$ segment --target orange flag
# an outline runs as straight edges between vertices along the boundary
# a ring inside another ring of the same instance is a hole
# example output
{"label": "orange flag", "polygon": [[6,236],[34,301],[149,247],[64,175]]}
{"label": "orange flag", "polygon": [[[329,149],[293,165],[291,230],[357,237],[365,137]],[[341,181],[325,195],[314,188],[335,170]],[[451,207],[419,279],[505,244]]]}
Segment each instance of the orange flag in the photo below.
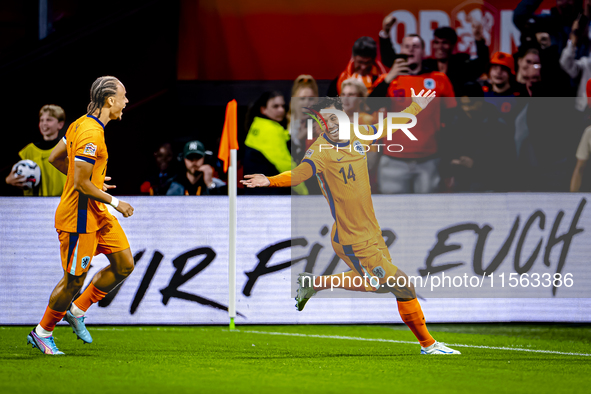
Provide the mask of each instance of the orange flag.
{"label": "orange flag", "polygon": [[237,138],[237,103],[235,99],[227,103],[225,121],[218,153],[218,158],[224,162],[224,172],[227,172],[230,162],[230,150],[235,149],[239,149]]}

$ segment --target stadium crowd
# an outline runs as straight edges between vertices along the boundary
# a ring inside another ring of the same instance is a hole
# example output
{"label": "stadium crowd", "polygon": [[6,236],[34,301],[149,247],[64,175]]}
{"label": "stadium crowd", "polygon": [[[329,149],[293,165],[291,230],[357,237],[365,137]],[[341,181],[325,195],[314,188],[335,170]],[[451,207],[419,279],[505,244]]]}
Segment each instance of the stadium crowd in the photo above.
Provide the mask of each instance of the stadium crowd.
{"label": "stadium crowd", "polygon": [[[397,112],[410,105],[410,89],[435,89],[438,97],[420,116],[412,131],[419,139],[411,144],[403,133],[395,133],[392,140],[381,140],[385,147],[379,152],[371,151],[366,154],[374,193],[503,192],[517,191],[562,192],[585,189],[584,172],[591,150],[591,120],[588,99],[591,94],[591,42],[589,35],[591,0],[558,0],[549,14],[539,14],[540,0],[522,0],[514,10],[513,21],[521,33],[520,44],[516,53],[489,52],[480,22],[472,20],[473,54],[457,53],[458,34],[452,27],[442,26],[434,31],[431,57],[427,57],[423,37],[411,33],[403,38],[397,53],[391,40],[390,30],[396,28],[396,19],[390,14],[384,18],[381,28],[376,27],[376,40],[365,35],[353,43],[350,59],[323,93],[312,75],[301,74],[293,83],[290,103],[279,90],[266,92],[249,105],[244,126],[246,138],[240,152],[242,174],[261,173],[270,176],[289,170],[303,158],[312,141],[307,135],[308,116],[301,110],[315,102],[315,97],[341,96],[344,111],[351,116],[358,112],[359,124],[374,124],[385,112]],[[137,192],[146,195],[209,195],[226,193],[225,175],[214,155],[200,142],[193,139],[185,144],[177,155],[169,142],[159,144],[154,151],[154,170]],[[21,159],[47,161],[47,144],[60,139],[53,129],[64,126],[64,112],[58,106],[44,106],[40,113],[40,128],[44,142],[25,147],[19,154]],[[290,192],[298,194],[320,194],[316,181],[310,180]],[[4,179],[8,185],[25,189],[24,180],[12,170]],[[45,186],[25,192],[29,195],[59,195],[45,181]],[[242,192],[261,194],[290,194],[288,189],[249,189]],[[42,180],[61,178],[41,162]],[[314,123],[314,139],[321,133],[319,127]],[[402,150],[386,148],[404,145]],[[54,122],[47,127],[47,119]]]}

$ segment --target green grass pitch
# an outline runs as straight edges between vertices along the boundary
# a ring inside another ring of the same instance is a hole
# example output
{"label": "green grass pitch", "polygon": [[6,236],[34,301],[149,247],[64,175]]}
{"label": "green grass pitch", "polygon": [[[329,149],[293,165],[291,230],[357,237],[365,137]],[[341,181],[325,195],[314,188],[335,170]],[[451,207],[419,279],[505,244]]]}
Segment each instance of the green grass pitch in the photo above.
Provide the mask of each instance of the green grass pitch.
{"label": "green grass pitch", "polygon": [[430,331],[438,341],[461,345],[459,356],[422,356],[418,345],[410,331],[403,325],[379,326],[343,325],[241,326],[231,333],[226,327],[204,326],[118,327],[88,326],[95,342],[84,346],[67,327],[59,326],[55,332],[56,343],[66,356],[47,356],[25,344],[30,327],[0,327],[0,393],[230,393],[434,393],[438,392],[493,393],[588,393],[591,386],[591,326],[514,324],[430,324]]}

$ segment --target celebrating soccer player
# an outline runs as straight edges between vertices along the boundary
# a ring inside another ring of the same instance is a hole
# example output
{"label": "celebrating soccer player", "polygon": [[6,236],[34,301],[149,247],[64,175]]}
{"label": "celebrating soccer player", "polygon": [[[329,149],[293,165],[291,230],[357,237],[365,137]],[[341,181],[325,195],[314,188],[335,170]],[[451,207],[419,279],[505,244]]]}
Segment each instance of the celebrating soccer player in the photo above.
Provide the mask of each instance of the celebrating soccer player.
{"label": "celebrating soccer player", "polygon": [[[392,292],[397,298],[399,312],[402,319],[416,336],[421,346],[421,354],[461,354],[432,338],[426,326],[424,316],[416,296],[414,286],[405,274],[393,264],[375,215],[372,202],[364,141],[355,135],[351,124],[350,140],[340,140],[338,116],[330,114],[321,121],[323,132],[309,149],[300,165],[290,171],[268,178],[262,174],[245,175],[246,179],[241,181],[246,187],[282,187],[295,186],[316,175],[323,193],[329,204],[334,221],[331,235],[333,250],[352,269],[344,274],[338,274],[342,288],[354,291]],[[330,288],[332,276],[313,277],[310,273],[301,273],[298,278],[297,309],[301,311],[309,299],[318,291]],[[435,92],[422,90],[418,95],[411,89],[413,103],[403,111],[416,116],[435,98]],[[343,110],[340,99],[326,97],[312,108],[317,115],[323,109]],[[375,143],[382,135],[376,130],[387,131],[388,119],[384,119],[383,125],[359,126],[361,134],[372,135]],[[409,119],[390,119],[391,124],[405,124]],[[380,279],[373,286],[371,279],[368,284],[367,277]],[[361,281],[353,279],[361,276]],[[346,149],[352,145],[355,149]]]}
{"label": "celebrating soccer player", "polygon": [[[65,354],[56,347],[52,334],[56,324],[62,319],[68,322],[79,339],[86,343],[92,343],[92,338],[85,325],[85,313],[92,304],[99,301],[129,275],[134,270],[134,263],[127,238],[118,221],[107,209],[104,204],[109,204],[126,217],[133,215],[134,210],[131,205],[105,192],[114,186],[104,184],[107,164],[108,155],[104,137],[104,128],[110,120],[121,119],[122,112],[128,102],[124,85],[114,76],[99,77],[93,84],[90,93],[91,99],[87,113],[71,124],[64,137],[52,151],[49,160],[56,168],[68,176],[55,217],[55,225],[59,238],[64,275],[52,292],[46,311],[40,323],[28,336],[28,343],[45,354],[52,355]],[[101,253],[105,254],[111,264],[97,273],[85,291],[72,303],[74,298],[82,287],[93,256]]]}

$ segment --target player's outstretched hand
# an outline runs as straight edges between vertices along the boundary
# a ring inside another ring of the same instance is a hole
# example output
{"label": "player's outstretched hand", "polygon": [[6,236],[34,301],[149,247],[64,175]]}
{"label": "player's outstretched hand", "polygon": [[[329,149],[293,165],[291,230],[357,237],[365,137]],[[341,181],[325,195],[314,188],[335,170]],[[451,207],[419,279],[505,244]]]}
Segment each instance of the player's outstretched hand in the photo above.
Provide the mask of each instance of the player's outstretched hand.
{"label": "player's outstretched hand", "polygon": [[429,90],[425,93],[424,89],[419,92],[419,94],[415,94],[415,92],[413,88],[411,88],[411,93],[412,101],[416,103],[423,109],[425,109],[430,102],[436,97],[436,92],[434,91]]}
{"label": "player's outstretched hand", "polygon": [[134,208],[128,203],[124,201],[120,200],[119,199],[119,203],[116,209],[121,213],[122,213],[125,218],[132,216],[134,212]]}
{"label": "player's outstretched hand", "polygon": [[[103,183],[102,191],[106,192],[110,189],[116,188],[116,185],[109,185],[105,183]],[[110,181],[111,179],[111,177],[105,177],[105,181]]]}
{"label": "player's outstretched hand", "polygon": [[245,175],[244,177],[245,179],[240,181],[242,184],[249,188],[262,187],[266,187],[270,185],[270,182],[268,178],[262,174],[254,174],[252,175]]}

